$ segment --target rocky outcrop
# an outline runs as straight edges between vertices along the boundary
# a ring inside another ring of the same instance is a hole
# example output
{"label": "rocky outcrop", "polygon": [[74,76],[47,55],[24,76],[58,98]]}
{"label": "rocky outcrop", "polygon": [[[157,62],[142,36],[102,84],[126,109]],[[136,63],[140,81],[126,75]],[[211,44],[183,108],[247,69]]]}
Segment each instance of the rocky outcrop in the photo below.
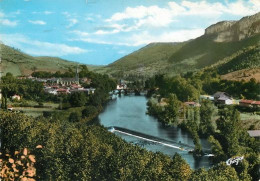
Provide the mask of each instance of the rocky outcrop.
{"label": "rocky outcrop", "polygon": [[250,16],[248,16],[243,18],[238,21],[225,21],[217,23],[213,25],[212,25],[205,30],[205,35],[216,35],[215,39],[213,40],[216,42],[225,42],[238,41],[255,35],[259,33],[260,33],[260,12],[254,15]]}
{"label": "rocky outcrop", "polygon": [[219,22],[210,26],[207,29],[206,27],[205,34],[213,34],[221,32],[226,31],[229,29],[231,29],[229,28],[237,22],[235,21],[223,21]]}

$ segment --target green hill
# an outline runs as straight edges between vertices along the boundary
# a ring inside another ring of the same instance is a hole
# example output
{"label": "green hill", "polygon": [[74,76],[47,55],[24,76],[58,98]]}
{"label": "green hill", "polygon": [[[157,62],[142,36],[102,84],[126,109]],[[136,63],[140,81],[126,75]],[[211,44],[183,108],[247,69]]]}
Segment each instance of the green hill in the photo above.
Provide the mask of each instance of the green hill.
{"label": "green hill", "polygon": [[[106,72],[115,75],[119,75],[124,73],[124,75],[133,74],[141,74],[145,76],[149,76],[158,73],[166,73],[172,75],[189,71],[197,70],[214,64],[221,60],[234,54],[239,54],[238,52],[243,49],[253,46],[254,47],[259,44],[260,34],[239,41],[225,42],[214,42],[215,35],[204,35],[196,39],[186,42],[174,44],[172,43],[161,43],[151,44],[129,55],[128,55],[109,65],[105,68]],[[248,56],[251,53],[257,54],[259,47],[257,50],[248,52]],[[236,59],[229,63],[234,65],[234,62],[238,59]],[[251,60],[250,55],[247,61]],[[238,70],[236,67],[234,70]]]}
{"label": "green hill", "polygon": [[[187,71],[191,69],[200,69],[207,66],[211,65],[226,57],[231,55],[242,49],[246,48],[250,46],[253,46],[258,44],[260,39],[260,34],[254,36],[240,41],[224,42],[215,42],[214,40],[215,36],[213,35],[205,35],[198,38],[192,41],[184,46],[178,51],[171,55],[170,59],[169,57],[169,62],[178,67],[183,71]],[[186,66],[184,67],[179,67],[179,64],[185,64],[185,62],[189,62],[187,63],[193,62],[192,65],[186,64]]]}
{"label": "green hill", "polygon": [[107,72],[112,74],[121,74],[122,72],[126,72],[129,74],[139,74],[146,75],[148,76],[160,71],[164,71],[167,67],[169,64],[168,60],[171,55],[185,45],[188,42],[184,42],[182,43],[153,43],[146,46],[137,51],[130,54],[122,58],[111,64],[106,67]]}
{"label": "green hill", "polygon": [[[0,51],[2,63],[2,68],[3,74],[10,72],[14,75],[30,75],[34,70],[39,71],[48,71],[52,72],[61,71],[61,72],[65,71],[70,67],[75,67],[75,66],[80,63],[68,61],[60,58],[54,57],[34,57],[24,53],[17,49],[13,48],[10,47],[3,44],[0,44]],[[98,66],[87,66],[91,69],[101,68]]]}
{"label": "green hill", "polygon": [[[154,75],[156,73],[166,73],[172,75],[201,69],[215,64],[222,60],[235,54],[238,55],[241,50],[256,46],[260,44],[260,12],[252,16],[245,17],[238,21],[225,21],[212,25],[205,30],[205,34],[193,40],[180,43],[153,43],[148,45],[143,48],[124,57],[109,65],[101,71],[117,76],[141,75],[146,76]],[[226,72],[248,67],[250,63],[240,62],[235,68],[231,68]],[[250,59],[256,56],[256,55],[249,56],[249,54],[255,54],[259,49],[258,47],[255,51],[248,51],[247,62],[252,60]],[[227,65],[229,67],[238,63],[238,59],[242,59],[243,55],[241,55],[242,57],[234,60]],[[254,63],[256,67],[260,64]],[[254,61],[259,61],[259,59],[255,59]],[[223,68],[227,69],[223,65]]]}
{"label": "green hill", "polygon": [[230,56],[227,57],[213,65],[208,68],[210,69],[217,69],[220,74],[225,74],[236,71],[246,69],[251,69],[260,68],[260,43],[259,45],[251,46],[238,51]]}

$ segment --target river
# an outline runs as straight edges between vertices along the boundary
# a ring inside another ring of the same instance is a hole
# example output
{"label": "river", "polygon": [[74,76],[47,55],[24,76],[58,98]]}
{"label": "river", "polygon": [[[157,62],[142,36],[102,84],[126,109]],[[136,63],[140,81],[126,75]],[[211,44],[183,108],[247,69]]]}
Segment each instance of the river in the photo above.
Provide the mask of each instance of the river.
{"label": "river", "polygon": [[[155,152],[159,151],[172,157],[176,152],[180,154],[194,170],[202,167],[207,168],[211,167],[212,165],[209,159],[209,157],[205,156],[195,159],[192,154],[185,150],[178,149],[179,145],[177,144],[171,144],[180,142],[185,145],[194,146],[193,141],[191,135],[177,127],[165,127],[158,122],[156,118],[153,117],[146,114],[147,108],[146,104],[148,99],[144,96],[136,96],[132,95],[122,96],[110,101],[103,111],[99,116],[99,121],[103,126],[108,127],[118,127],[123,128],[123,131],[115,131],[114,133],[121,137],[127,141],[142,146],[148,150]],[[204,149],[209,149],[210,147],[209,143],[205,139],[201,139],[201,144]],[[153,138],[145,139],[141,134],[149,135]],[[156,138],[161,139],[158,141],[152,141]],[[167,140],[168,142],[160,141],[162,140]],[[136,132],[140,133],[139,135],[134,133]]]}

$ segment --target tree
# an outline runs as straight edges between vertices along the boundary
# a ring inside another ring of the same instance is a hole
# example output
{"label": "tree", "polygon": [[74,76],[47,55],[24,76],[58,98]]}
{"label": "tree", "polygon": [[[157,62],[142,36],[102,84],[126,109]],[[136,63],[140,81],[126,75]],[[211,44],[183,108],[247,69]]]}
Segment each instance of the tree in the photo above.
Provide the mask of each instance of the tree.
{"label": "tree", "polygon": [[192,172],[189,165],[186,162],[177,152],[173,157],[172,161],[170,165],[169,173],[175,181],[176,180],[183,180],[181,181],[188,180]]}
{"label": "tree", "polygon": [[213,116],[217,113],[217,109],[214,105],[210,100],[204,100],[201,102],[200,113],[200,125],[199,127],[201,134],[205,135],[209,135],[215,132],[216,127],[215,123],[213,119]]}
{"label": "tree", "polygon": [[211,148],[212,152],[214,155],[214,160],[219,161],[217,162],[221,161],[225,161],[227,158],[225,154],[221,145],[218,140],[217,140],[211,135],[208,139],[209,143],[211,144]]}
{"label": "tree", "polygon": [[72,112],[69,117],[69,121],[72,122],[79,122],[80,121],[80,117],[78,113],[76,112]]}
{"label": "tree", "polygon": [[80,78],[87,77],[87,76],[89,72],[89,71],[86,65],[80,65],[81,72],[80,70],[79,75]]}
{"label": "tree", "polygon": [[228,157],[231,157],[239,154],[240,150],[239,143],[240,136],[242,129],[241,131],[241,126],[240,115],[238,111],[232,107],[228,107],[230,108],[226,108],[220,111],[220,117],[217,121],[217,126],[220,131],[220,134],[222,137],[221,143],[222,147],[226,149],[225,151]]}
{"label": "tree", "polygon": [[226,165],[226,163],[222,162],[221,163],[216,166],[215,166],[208,171],[209,179],[210,180],[232,181],[230,180],[234,181],[239,181],[239,179],[235,170],[233,167]]}
{"label": "tree", "polygon": [[204,168],[200,168],[200,169],[194,171],[191,175],[189,181],[210,181],[208,174],[208,173]]}
{"label": "tree", "polygon": [[49,111],[43,111],[43,117],[47,118],[51,117],[52,113]]}
{"label": "tree", "polygon": [[82,110],[82,118],[86,118],[97,114],[97,110],[96,107],[92,106],[86,106],[86,108]]}
{"label": "tree", "polygon": [[179,115],[180,105],[181,107],[181,102],[180,102],[175,94],[170,94],[168,97],[167,101],[167,105],[165,107],[165,122],[169,124],[174,123],[176,123],[177,119]]}
{"label": "tree", "polygon": [[80,107],[85,105],[87,101],[87,98],[85,93],[81,92],[74,92],[76,93],[72,93],[69,98],[69,103],[70,101],[71,106],[76,107]]}

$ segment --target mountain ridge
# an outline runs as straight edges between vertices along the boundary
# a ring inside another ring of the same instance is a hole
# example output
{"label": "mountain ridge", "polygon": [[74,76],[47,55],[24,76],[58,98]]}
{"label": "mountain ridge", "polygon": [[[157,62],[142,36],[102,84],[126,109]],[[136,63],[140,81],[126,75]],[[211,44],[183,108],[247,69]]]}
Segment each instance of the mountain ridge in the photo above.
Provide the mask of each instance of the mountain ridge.
{"label": "mountain ridge", "polygon": [[[258,45],[260,42],[260,12],[253,15],[244,17],[237,21],[222,21],[208,27],[203,35],[195,39],[183,42],[175,43],[151,43],[132,53],[121,58],[105,67],[102,71],[115,76],[130,75],[139,75],[150,76],[156,73],[164,73],[172,75],[182,73],[189,71],[195,71],[216,63],[224,58],[229,56],[242,49],[252,46]],[[157,65],[161,63],[161,66]]]}
{"label": "mountain ridge", "polygon": [[218,35],[217,36],[214,40],[216,42],[224,42],[239,41],[249,37],[253,36],[258,33],[260,33],[260,12],[254,15],[244,17],[237,21],[222,21],[212,25],[205,29],[205,35],[214,34]]}

